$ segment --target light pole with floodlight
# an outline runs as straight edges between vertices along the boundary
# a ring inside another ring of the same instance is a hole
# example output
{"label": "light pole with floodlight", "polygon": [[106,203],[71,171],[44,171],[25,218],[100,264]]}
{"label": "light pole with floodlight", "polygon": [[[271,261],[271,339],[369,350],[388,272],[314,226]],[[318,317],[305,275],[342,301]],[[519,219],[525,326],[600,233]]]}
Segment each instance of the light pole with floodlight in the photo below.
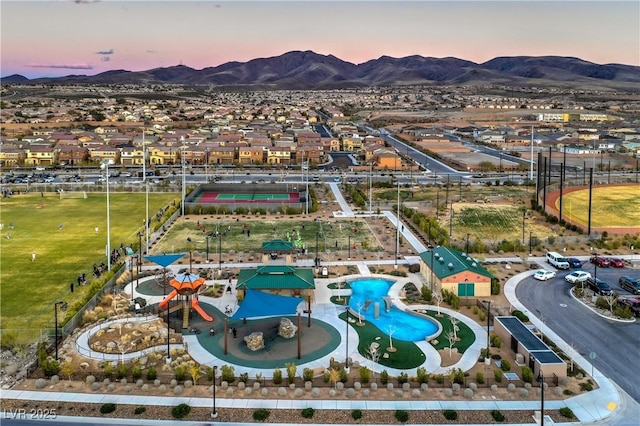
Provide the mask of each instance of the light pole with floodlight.
{"label": "light pole with floodlight", "polygon": [[109,185],[109,165],[113,163],[113,160],[109,159],[104,159],[101,163],[100,168],[105,170],[106,178],[106,187],[107,191],[106,200],[107,229],[107,243],[106,252],[107,250],[108,271],[112,270],[111,269],[111,256],[110,233],[110,208]]}

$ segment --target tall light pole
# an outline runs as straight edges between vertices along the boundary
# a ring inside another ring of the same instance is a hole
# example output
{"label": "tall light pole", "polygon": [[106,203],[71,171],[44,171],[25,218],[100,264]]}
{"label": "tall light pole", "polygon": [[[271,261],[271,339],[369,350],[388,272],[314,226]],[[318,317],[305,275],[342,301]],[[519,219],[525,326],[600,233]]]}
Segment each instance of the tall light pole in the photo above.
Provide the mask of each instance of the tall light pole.
{"label": "tall light pole", "polygon": [[222,270],[221,263],[222,265],[221,254],[221,246],[222,234],[218,229],[218,238],[219,240],[218,245],[219,263],[218,274],[219,272],[219,279],[221,276]]}
{"label": "tall light pole", "polygon": [[374,215],[373,214],[372,201],[372,178],[373,174],[372,169],[373,164],[371,161],[370,165],[369,184],[369,204],[370,216]]}
{"label": "tall light pole", "polygon": [[542,370],[541,368],[537,377],[537,381],[540,382],[541,402],[540,423],[541,426],[544,426],[544,421],[545,423],[544,416],[545,418],[544,411],[544,397],[545,387],[544,376]]}
{"label": "tall light pole", "polygon": [[216,408],[216,381],[217,369],[218,369],[217,365],[213,365],[213,405],[212,409],[211,418],[217,418],[218,414]]}
{"label": "tall light pole", "polygon": [[487,342],[486,355],[486,359],[490,359],[490,318],[491,312],[490,310],[491,302],[490,300],[486,300],[482,302],[487,305]]}
{"label": "tall light pole", "polygon": [[524,246],[525,242],[525,228],[526,212],[526,208],[523,208],[523,212],[522,227],[522,243]]}
{"label": "tall light pole", "polygon": [[145,254],[148,255],[149,239],[150,235],[149,228],[150,223],[149,218],[149,185],[148,181],[145,182],[146,202],[146,210],[145,231],[146,240],[145,250]]}
{"label": "tall light pole", "polygon": [[67,307],[67,303],[63,301],[59,301],[54,303],[54,316],[55,338],[55,344],[54,342],[55,350],[55,357],[56,361],[59,359],[58,354],[58,339],[59,341],[58,334],[58,306],[60,306],[60,311],[65,311]]}
{"label": "tall light pole", "polygon": [[397,269],[398,267],[399,242],[400,228],[400,185],[399,178],[396,177],[397,181],[397,210],[396,233],[396,240],[395,249],[394,264],[394,268]]}
{"label": "tall light pole", "polygon": [[105,169],[106,179],[106,187],[107,191],[106,200],[106,205],[107,227],[107,244],[106,246],[108,271],[112,270],[111,269],[111,256],[110,233],[110,208],[109,173],[109,165],[113,162],[109,158],[101,161],[101,168]]}
{"label": "tall light pole", "polygon": [[193,273],[192,272],[192,253],[193,247],[192,240],[189,236],[187,239],[187,240],[189,251],[189,274]]}
{"label": "tall light pole", "polygon": [[349,369],[349,306],[347,301],[347,305],[345,309],[345,313],[346,317],[345,316],[346,330],[346,341],[345,360],[345,369],[348,373]]}
{"label": "tall light pole", "polygon": [[133,283],[133,268],[134,256],[131,256],[129,260],[130,283],[131,289],[131,305],[133,305],[134,299],[133,294],[134,290]]}
{"label": "tall light pole", "polygon": [[183,217],[185,214],[185,208],[186,186],[186,173],[185,158],[184,147],[185,149],[184,142],[184,136],[182,136],[181,139],[182,144],[181,148],[181,152],[182,174],[182,194],[181,213]]}
{"label": "tall light pole", "polygon": [[351,260],[351,237],[352,236],[348,235],[348,260]]}

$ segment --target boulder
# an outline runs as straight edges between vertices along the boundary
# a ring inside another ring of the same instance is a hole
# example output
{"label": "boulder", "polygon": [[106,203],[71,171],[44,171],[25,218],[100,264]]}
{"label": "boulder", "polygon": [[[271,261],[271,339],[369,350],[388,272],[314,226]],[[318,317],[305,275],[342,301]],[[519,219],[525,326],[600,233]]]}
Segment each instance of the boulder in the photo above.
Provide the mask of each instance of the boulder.
{"label": "boulder", "polygon": [[286,318],[281,318],[278,331],[278,335],[283,337],[287,339],[293,338],[297,332],[297,328],[290,319]]}
{"label": "boulder", "polygon": [[264,348],[264,340],[262,332],[254,332],[244,337],[246,343],[248,348],[252,351],[257,351]]}

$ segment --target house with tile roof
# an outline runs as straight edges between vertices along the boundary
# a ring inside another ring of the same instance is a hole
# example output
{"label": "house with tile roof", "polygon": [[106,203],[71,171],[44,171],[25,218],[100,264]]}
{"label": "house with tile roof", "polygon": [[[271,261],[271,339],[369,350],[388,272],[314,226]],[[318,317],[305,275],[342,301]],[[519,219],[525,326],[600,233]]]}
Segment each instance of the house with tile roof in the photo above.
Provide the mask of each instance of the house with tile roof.
{"label": "house with tile roof", "polygon": [[454,249],[442,246],[437,246],[420,254],[420,273],[431,288],[435,290],[446,289],[461,297],[486,297],[491,295],[491,280],[495,277],[469,255]]}

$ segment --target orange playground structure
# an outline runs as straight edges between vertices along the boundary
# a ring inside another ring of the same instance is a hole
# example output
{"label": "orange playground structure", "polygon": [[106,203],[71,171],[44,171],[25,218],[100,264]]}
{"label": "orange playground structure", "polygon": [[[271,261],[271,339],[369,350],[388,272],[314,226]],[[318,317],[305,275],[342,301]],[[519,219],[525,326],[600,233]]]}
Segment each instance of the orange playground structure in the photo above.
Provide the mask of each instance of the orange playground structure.
{"label": "orange playground structure", "polygon": [[[189,305],[206,321],[213,321],[212,317],[207,314],[198,303],[198,293],[205,283],[205,279],[195,274],[179,274],[168,283],[174,288],[159,304],[160,309],[167,310],[167,315],[178,310],[182,310],[183,316],[183,320],[182,329],[189,329],[189,314],[190,310]],[[178,304],[170,308],[170,301],[177,297]]]}

